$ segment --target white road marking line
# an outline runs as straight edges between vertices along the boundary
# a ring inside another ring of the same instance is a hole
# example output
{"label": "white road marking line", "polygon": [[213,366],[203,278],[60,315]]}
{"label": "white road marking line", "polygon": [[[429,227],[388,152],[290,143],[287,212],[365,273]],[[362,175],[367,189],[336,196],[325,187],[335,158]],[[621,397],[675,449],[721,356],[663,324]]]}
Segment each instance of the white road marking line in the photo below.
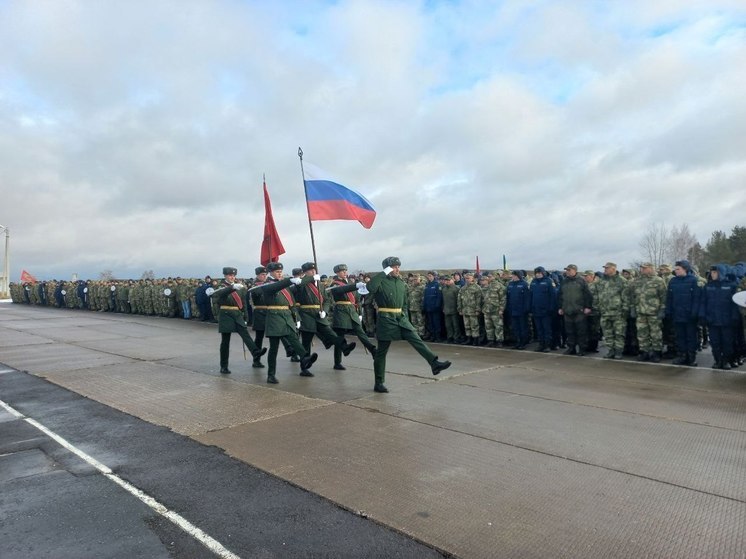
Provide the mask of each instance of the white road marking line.
{"label": "white road marking line", "polygon": [[83,460],[97,469],[109,479],[120,486],[152,509],[166,518],[179,527],[188,534],[196,539],[218,556],[225,559],[240,559],[238,555],[231,552],[220,543],[177,513],[170,510],[162,504],[133,485],[113,473],[110,468],[93,458],[35,420],[25,416],[1,400],[0,406],[17,418],[21,418],[53,439],[66,449],[74,453]]}

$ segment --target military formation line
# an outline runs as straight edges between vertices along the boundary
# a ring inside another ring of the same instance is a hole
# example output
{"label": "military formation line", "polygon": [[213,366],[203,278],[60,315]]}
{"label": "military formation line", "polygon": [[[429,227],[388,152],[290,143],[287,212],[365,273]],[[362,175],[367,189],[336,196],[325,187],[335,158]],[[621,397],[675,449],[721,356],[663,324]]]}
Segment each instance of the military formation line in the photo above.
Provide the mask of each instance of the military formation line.
{"label": "military formation line", "polygon": [[[540,266],[528,273],[522,270],[498,270],[493,273],[411,274],[385,273],[348,275],[346,265],[335,266],[333,276],[318,275],[315,263],[306,263],[285,279],[284,269],[275,263],[255,269],[255,277],[239,280],[197,279],[45,281],[34,284],[11,284],[11,296],[14,303],[149,315],[220,322],[222,313],[240,311],[233,324],[243,322],[256,331],[250,349],[261,351],[267,317],[282,309],[289,313],[286,322],[292,332],[266,336],[270,342],[270,384],[278,381],[274,375],[277,349],[272,347],[272,337],[282,344],[291,360],[302,362],[301,374],[310,377],[311,341],[316,335],[326,348],[334,348],[334,368],[343,370],[342,358],[355,348],[343,336],[354,333],[374,359],[379,352],[374,389],[385,391],[380,327],[383,323],[384,343],[405,338],[430,363],[437,360],[424,341],[524,350],[533,342],[537,352],[563,351],[568,355],[597,353],[602,339],[610,360],[634,355],[641,361],[672,359],[674,364],[695,366],[697,353],[711,345],[715,368],[726,369],[740,366],[746,356],[746,313],[731,300],[734,293],[746,290],[743,266],[714,265],[702,276],[686,261],[677,261],[674,267],[664,265],[655,270],[652,264],[644,263],[639,270],[617,270],[616,264],[607,261],[602,272],[582,271],[572,264],[561,271],[548,271]],[[390,285],[403,288],[403,301],[393,307],[383,302],[378,276],[396,281]],[[276,305],[264,305],[261,287],[284,280],[288,284],[271,295],[286,297]],[[235,291],[243,304],[224,304],[225,287],[234,283],[242,287]],[[221,372],[229,372],[225,337],[221,341]],[[255,367],[262,367],[260,355],[254,361]],[[225,325],[219,326],[222,337],[227,334]],[[395,256],[383,262],[399,262]],[[378,348],[371,340],[378,337]]]}

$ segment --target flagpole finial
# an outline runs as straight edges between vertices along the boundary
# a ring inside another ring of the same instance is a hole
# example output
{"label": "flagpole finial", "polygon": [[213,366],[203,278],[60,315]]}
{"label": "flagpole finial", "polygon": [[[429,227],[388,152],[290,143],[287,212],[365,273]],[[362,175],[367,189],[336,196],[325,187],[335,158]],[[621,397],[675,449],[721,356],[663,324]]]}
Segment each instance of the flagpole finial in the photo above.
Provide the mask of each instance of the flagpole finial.
{"label": "flagpole finial", "polygon": [[300,146],[298,149],[298,155],[301,160],[302,160],[303,156],[303,151]]}

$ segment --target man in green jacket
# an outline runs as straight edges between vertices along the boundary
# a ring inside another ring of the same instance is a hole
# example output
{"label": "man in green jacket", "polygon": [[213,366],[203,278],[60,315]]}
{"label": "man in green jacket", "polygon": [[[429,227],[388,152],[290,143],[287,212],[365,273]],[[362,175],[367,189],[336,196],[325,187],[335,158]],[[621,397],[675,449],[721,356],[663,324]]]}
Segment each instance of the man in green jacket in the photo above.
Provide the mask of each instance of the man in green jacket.
{"label": "man in green jacket", "polygon": [[300,376],[314,376],[309,370],[311,366],[317,359],[317,353],[307,353],[297,336],[297,330],[300,326],[300,321],[296,321],[292,310],[295,305],[295,299],[289,288],[300,285],[301,279],[297,277],[282,279],[283,271],[283,265],[279,262],[271,262],[266,266],[271,276],[270,281],[254,288],[262,292],[262,300],[266,306],[267,314],[265,320],[265,334],[269,341],[269,351],[267,361],[268,372],[267,383],[277,384],[276,373],[277,354],[281,339],[288,344],[294,354],[298,356],[301,368]]}
{"label": "man in green jacket", "polygon": [[228,369],[231,333],[236,332],[242,339],[251,352],[254,359],[258,359],[266,352],[266,348],[258,348],[248,333],[243,311],[246,289],[244,285],[236,282],[237,268],[223,267],[224,283],[212,293],[211,298],[216,301],[219,309],[218,316],[218,330],[221,335],[220,356],[220,374],[227,374],[232,372]]}
{"label": "man in green jacket", "polygon": [[372,278],[367,287],[378,306],[378,315],[376,335],[379,343],[374,359],[374,372],[375,378],[374,391],[384,393],[389,392],[384,383],[385,379],[386,356],[392,340],[405,340],[430,364],[433,376],[438,374],[452,365],[450,361],[439,361],[437,357],[422,340],[407,317],[408,306],[407,297],[407,286],[400,276],[400,269],[401,263],[399,257],[388,257],[382,261],[383,273]]}
{"label": "man in green jacket", "polygon": [[[348,278],[348,267],[344,264],[340,264],[333,267],[335,275],[331,281],[331,285],[327,290],[331,294],[333,306],[331,308],[333,328],[336,334],[344,338],[346,333],[353,332],[358,338],[366,349],[375,357],[376,348],[362,329],[362,312],[357,292],[360,288],[367,294],[366,284],[362,282],[351,282]],[[346,370],[342,363],[342,346],[334,346],[334,370]]]}

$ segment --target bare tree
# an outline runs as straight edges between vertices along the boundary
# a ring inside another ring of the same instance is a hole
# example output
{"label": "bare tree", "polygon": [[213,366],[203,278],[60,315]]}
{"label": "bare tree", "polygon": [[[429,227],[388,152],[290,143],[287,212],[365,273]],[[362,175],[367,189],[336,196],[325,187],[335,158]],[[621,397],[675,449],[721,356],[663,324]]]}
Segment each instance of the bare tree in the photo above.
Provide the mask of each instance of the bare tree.
{"label": "bare tree", "polygon": [[643,260],[650,262],[657,268],[660,264],[664,263],[666,257],[669,252],[670,234],[664,223],[659,224],[655,223],[650,225],[645,233],[639,242],[639,247],[642,252]]}
{"label": "bare tree", "polygon": [[105,281],[111,281],[113,278],[113,274],[112,270],[105,270],[99,273],[99,279]]}
{"label": "bare tree", "polygon": [[153,270],[148,270],[144,271],[141,277],[141,279],[149,280],[153,280],[155,277]]}
{"label": "bare tree", "polygon": [[698,242],[689,229],[688,225],[685,223],[679,228],[674,226],[669,233],[669,249],[666,255],[671,263],[680,260],[687,259],[691,248]]}

